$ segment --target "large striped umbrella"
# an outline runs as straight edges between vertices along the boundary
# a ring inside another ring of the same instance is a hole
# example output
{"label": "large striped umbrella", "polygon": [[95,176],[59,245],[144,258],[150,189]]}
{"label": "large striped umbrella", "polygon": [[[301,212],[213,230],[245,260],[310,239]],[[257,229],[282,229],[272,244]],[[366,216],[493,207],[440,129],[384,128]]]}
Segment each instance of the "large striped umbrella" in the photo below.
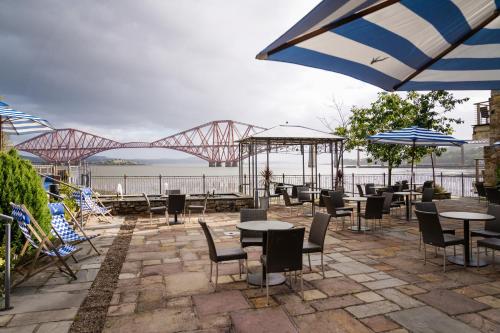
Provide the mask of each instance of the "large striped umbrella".
{"label": "large striped umbrella", "polygon": [[410,180],[410,191],[413,187],[414,154],[416,146],[438,147],[439,146],[461,146],[467,142],[463,140],[457,139],[451,136],[431,130],[414,126],[406,128],[376,134],[368,137],[368,140],[372,143],[388,144],[407,145],[412,145],[411,175]]}
{"label": "large striped umbrella", "polygon": [[20,134],[28,134],[40,132],[52,131],[53,129],[47,120],[12,109],[8,104],[0,101],[0,150],[3,150],[3,137],[2,133],[22,135]]}
{"label": "large striped umbrella", "polygon": [[479,90],[500,89],[500,22],[499,13],[500,1],[489,0],[324,0],[283,35],[258,54],[257,58],[298,64],[344,74],[372,84],[389,91],[398,90]]}

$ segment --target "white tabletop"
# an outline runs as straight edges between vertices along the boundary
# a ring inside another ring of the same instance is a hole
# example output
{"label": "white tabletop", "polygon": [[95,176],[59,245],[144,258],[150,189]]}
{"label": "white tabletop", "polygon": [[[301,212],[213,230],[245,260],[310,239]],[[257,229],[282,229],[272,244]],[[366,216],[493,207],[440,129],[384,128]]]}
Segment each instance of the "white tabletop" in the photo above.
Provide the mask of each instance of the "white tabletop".
{"label": "white tabletop", "polygon": [[362,197],[356,196],[358,197],[344,197],[343,199],[347,201],[367,201],[367,197]]}
{"label": "white tabletop", "polygon": [[494,220],[495,218],[494,216],[487,214],[471,212],[450,211],[452,212],[443,212],[439,214],[442,217],[452,219],[460,220],[479,221],[483,221]]}
{"label": "white tabletop", "polygon": [[422,193],[418,192],[402,191],[404,192],[394,192],[394,195],[422,195]]}
{"label": "white tabletop", "polygon": [[236,228],[241,230],[258,231],[262,231],[264,232],[270,229],[275,230],[285,230],[293,228],[293,224],[286,222],[279,221],[273,220],[261,220],[259,221],[249,221],[240,223],[236,225]]}

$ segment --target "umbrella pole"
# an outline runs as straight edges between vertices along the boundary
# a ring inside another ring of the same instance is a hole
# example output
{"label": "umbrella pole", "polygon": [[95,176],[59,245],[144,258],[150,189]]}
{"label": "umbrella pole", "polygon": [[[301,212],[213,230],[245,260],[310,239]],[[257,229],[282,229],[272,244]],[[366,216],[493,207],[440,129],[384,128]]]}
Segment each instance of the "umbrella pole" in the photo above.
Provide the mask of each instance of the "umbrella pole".
{"label": "umbrella pole", "polygon": [[414,161],[416,145],[415,141],[413,141],[412,150],[411,172],[410,182],[410,186],[409,205],[409,218],[411,221],[412,217],[412,196],[411,194],[413,190],[413,177],[414,165]]}
{"label": "umbrella pole", "polygon": [[3,139],[2,124],[2,118],[0,115],[0,152],[3,151]]}

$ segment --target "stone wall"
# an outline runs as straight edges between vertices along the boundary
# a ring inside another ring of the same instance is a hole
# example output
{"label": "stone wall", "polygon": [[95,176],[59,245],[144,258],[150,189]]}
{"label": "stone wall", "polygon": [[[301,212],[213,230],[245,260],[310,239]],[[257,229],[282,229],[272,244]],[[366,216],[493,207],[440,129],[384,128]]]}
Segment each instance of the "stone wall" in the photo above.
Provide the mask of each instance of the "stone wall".
{"label": "stone wall", "polygon": [[[207,200],[207,212],[236,212],[243,208],[253,208],[254,206],[253,198],[250,196],[229,196],[225,197],[212,197]],[[147,212],[147,205],[145,199],[141,197],[130,198],[132,197],[127,197],[122,200],[114,199],[101,199],[104,205],[111,208],[114,215],[143,214]],[[150,202],[152,207],[164,206],[166,203],[166,199],[151,197]],[[203,198],[186,198],[186,206],[191,205],[203,205]]]}
{"label": "stone wall", "polygon": [[490,103],[490,121],[489,142],[490,146],[484,147],[485,169],[485,184],[488,186],[495,186],[497,182],[496,175],[496,170],[499,165],[500,167],[500,149],[492,146],[492,144],[500,140],[500,90],[492,90],[491,94]]}

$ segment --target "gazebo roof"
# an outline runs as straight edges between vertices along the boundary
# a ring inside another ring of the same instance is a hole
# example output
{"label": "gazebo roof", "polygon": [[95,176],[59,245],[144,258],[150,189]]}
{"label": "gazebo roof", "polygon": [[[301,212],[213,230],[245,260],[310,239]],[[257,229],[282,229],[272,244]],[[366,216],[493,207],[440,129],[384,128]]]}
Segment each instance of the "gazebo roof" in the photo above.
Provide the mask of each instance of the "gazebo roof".
{"label": "gazebo roof", "polygon": [[240,140],[241,143],[258,143],[276,145],[298,145],[303,144],[307,145],[312,144],[322,144],[334,142],[343,141],[345,138],[326,132],[317,130],[302,126],[294,125],[279,125],[260,132]]}

